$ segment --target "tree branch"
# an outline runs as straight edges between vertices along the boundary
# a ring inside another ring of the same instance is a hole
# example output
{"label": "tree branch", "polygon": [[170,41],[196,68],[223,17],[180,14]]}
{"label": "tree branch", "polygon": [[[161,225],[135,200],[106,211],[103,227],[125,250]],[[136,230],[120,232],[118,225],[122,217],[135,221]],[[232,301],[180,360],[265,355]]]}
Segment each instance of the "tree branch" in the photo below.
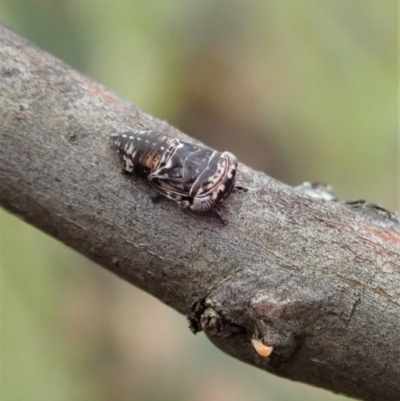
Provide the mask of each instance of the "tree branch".
{"label": "tree branch", "polygon": [[153,204],[151,200],[154,190],[142,179],[123,176],[118,158],[109,146],[108,135],[135,127],[140,127],[183,138],[187,137],[169,125],[139,110],[1,26],[0,31],[0,202],[7,209],[70,246],[189,317],[193,331],[202,329],[217,346],[236,358],[276,374],[367,400],[400,400],[400,223],[395,215],[368,204],[351,204],[315,199],[240,164],[239,183],[249,188],[248,194],[233,193],[225,203],[224,214],[229,223],[224,225],[214,217],[202,216],[179,209],[170,201]]}

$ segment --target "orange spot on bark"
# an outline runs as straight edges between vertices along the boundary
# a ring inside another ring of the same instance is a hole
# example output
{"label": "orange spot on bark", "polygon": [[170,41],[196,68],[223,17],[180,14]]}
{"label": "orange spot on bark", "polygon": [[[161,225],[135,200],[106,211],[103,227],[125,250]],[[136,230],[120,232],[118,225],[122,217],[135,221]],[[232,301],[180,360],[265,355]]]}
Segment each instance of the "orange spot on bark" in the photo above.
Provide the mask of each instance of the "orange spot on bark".
{"label": "orange spot on bark", "polygon": [[260,356],[264,357],[268,357],[272,354],[273,350],[273,348],[274,347],[265,345],[261,340],[257,339],[252,339],[251,342],[255,350]]}
{"label": "orange spot on bark", "polygon": [[392,243],[400,246],[400,232],[390,231],[379,231],[375,229],[368,229],[368,232],[373,235],[378,237],[384,241],[386,242],[390,242]]}

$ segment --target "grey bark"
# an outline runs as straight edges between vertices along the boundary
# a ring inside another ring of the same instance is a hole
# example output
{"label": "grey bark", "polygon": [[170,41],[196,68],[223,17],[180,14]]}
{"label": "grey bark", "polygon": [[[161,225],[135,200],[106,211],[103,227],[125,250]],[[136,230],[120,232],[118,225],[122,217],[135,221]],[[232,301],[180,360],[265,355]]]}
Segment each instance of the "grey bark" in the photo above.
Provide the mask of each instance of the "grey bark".
{"label": "grey bark", "polygon": [[[152,203],[153,189],[142,178],[131,178],[122,174],[119,162],[108,141],[110,134],[136,127],[185,138],[184,134],[126,102],[5,28],[0,27],[0,201],[3,206],[29,223],[41,229],[189,317],[193,331],[202,329],[217,346],[234,357],[275,374],[366,400],[400,400],[400,223],[395,215],[368,204],[348,205],[340,202],[316,200],[241,164],[238,181],[249,188],[248,194],[233,193],[224,205],[225,226],[213,216],[201,216],[179,209],[170,201]],[[254,337],[273,348],[272,356],[266,358],[259,355],[250,343]]]}

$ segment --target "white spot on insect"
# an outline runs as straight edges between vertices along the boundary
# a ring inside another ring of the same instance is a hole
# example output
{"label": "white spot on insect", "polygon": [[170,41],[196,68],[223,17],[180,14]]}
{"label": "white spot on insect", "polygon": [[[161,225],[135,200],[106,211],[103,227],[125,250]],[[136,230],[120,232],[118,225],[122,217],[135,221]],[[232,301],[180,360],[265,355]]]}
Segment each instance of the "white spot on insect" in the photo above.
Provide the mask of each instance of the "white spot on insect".
{"label": "white spot on insect", "polygon": [[139,137],[135,138],[138,140],[136,141],[140,141],[143,140]]}
{"label": "white spot on insect", "polygon": [[132,142],[131,145],[129,147],[126,151],[126,153],[130,155],[130,153],[131,155],[134,149],[134,146]]}
{"label": "white spot on insect", "polygon": [[165,147],[161,146],[160,148],[161,150],[165,150]]}
{"label": "white spot on insect", "polygon": [[126,163],[125,167],[126,171],[131,172],[133,172],[133,163],[131,159],[129,157],[127,160],[126,158]]}
{"label": "white spot on insect", "polygon": [[125,138],[128,136],[126,134],[122,134],[122,137]]}
{"label": "white spot on insect", "polygon": [[190,207],[190,202],[186,200],[179,200],[182,198],[180,197],[177,198],[177,203],[179,207],[183,208],[187,208]]}
{"label": "white spot on insect", "polygon": [[270,356],[271,355],[273,351],[273,348],[274,347],[265,345],[261,340],[254,338],[251,341],[251,343],[256,352],[261,356],[266,358]]}
{"label": "white spot on insect", "polygon": [[129,139],[133,140],[135,138],[132,136],[130,136]]}
{"label": "white spot on insect", "polygon": [[148,143],[149,143],[149,140],[145,139],[145,142]]}

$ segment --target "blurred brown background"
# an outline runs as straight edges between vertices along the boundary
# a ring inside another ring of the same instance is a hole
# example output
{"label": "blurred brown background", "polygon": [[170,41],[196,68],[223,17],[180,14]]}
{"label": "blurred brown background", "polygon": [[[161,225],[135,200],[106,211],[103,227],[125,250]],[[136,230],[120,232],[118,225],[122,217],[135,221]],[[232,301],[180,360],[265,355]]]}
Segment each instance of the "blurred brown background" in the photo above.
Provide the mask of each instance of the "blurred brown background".
{"label": "blurred brown background", "polygon": [[[398,2],[394,0],[286,0],[256,1],[232,0],[1,0],[0,21],[81,71],[142,108],[217,149],[232,151],[245,163],[291,185],[307,181],[330,183],[339,198],[345,200],[366,199],[392,210],[398,210],[399,180],[398,113]],[[1,210],[1,401],[44,400],[237,401],[340,400],[344,398],[308,386],[277,378],[236,361],[217,350],[201,334],[195,337],[189,332],[185,319],[155,299],[104,271],[66,247]]]}

